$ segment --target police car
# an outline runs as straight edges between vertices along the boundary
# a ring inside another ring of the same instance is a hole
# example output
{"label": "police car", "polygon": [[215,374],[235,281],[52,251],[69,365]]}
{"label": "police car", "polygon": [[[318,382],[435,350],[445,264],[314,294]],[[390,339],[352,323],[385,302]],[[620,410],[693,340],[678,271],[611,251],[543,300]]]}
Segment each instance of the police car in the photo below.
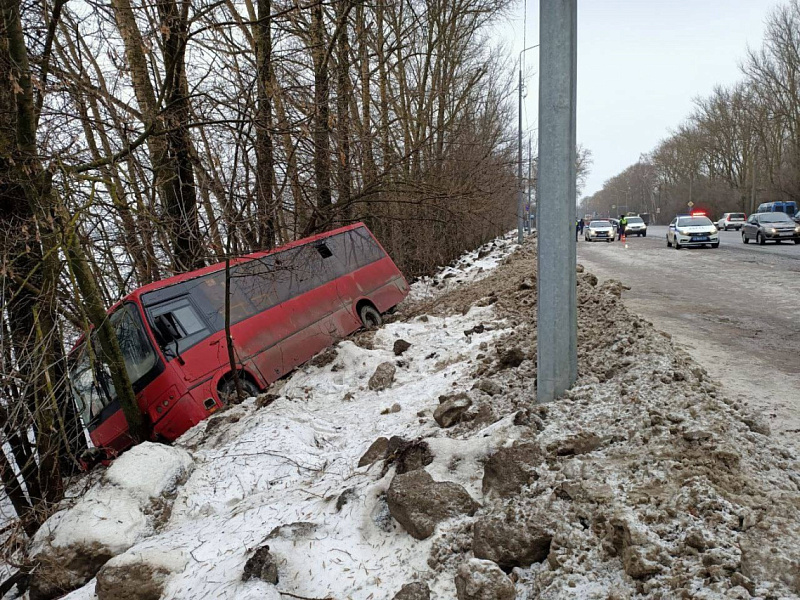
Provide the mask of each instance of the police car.
{"label": "police car", "polygon": [[714,248],[719,248],[719,238],[718,229],[704,213],[695,212],[691,214],[678,215],[670,222],[666,237],[667,246],[679,249],[683,247],[696,247],[708,245]]}
{"label": "police car", "polygon": [[585,228],[584,234],[586,242],[601,240],[608,242],[613,242],[615,237],[616,229],[609,220],[592,220]]}

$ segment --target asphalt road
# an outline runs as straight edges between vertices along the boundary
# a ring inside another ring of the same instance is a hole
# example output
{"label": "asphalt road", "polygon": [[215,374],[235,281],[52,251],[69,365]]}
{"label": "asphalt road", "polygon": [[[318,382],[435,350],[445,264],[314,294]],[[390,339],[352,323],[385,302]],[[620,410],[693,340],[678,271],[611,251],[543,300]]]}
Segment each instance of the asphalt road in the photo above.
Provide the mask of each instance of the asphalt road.
{"label": "asphalt road", "polygon": [[790,243],[759,245],[742,243],[740,232],[720,232],[720,248],[676,249],[666,247],[666,227],[651,226],[647,238],[629,238],[626,244],[597,242],[588,244],[581,238],[578,244],[578,261],[602,279],[617,278],[632,289],[622,296],[628,306],[666,332],[714,377],[721,382],[729,396],[738,397],[766,416],[775,434],[800,447],[800,277],[800,246]]}

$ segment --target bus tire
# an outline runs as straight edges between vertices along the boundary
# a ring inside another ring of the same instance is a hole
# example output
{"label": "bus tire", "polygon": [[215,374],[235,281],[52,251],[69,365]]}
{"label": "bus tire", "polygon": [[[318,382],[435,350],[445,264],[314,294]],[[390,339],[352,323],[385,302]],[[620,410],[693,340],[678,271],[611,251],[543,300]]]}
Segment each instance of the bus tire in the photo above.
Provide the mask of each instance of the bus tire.
{"label": "bus tire", "polygon": [[[236,396],[236,388],[233,375],[229,374],[222,380],[218,386],[218,392],[223,404],[233,404],[238,403]],[[239,379],[246,398],[258,395],[260,391],[259,387],[245,374],[239,371]]]}
{"label": "bus tire", "polygon": [[365,329],[376,329],[382,325],[382,318],[380,314],[374,306],[370,304],[364,304],[359,310],[359,317]]}

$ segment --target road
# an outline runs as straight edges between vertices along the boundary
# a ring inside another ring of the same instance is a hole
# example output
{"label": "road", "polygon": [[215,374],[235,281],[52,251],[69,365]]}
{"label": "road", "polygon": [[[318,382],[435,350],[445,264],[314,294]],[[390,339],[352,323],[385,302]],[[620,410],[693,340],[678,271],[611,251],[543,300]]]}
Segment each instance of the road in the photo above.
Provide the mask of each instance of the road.
{"label": "road", "polygon": [[631,288],[623,297],[627,306],[673,337],[674,341],[707,369],[711,376],[721,382],[727,395],[739,398],[767,418],[775,435],[800,448],[800,260],[800,246],[790,243],[762,246],[742,243],[739,232],[721,232],[719,249],[675,249],[666,247],[666,227],[651,226],[647,238],[629,238],[627,244],[579,241],[578,260],[601,279],[616,278]]}

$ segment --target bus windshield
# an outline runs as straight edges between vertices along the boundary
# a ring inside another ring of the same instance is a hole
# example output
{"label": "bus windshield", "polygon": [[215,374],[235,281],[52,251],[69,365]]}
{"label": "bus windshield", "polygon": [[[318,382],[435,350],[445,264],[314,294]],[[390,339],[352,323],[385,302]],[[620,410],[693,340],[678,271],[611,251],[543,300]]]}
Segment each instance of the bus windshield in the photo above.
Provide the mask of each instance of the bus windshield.
{"label": "bus windshield", "polygon": [[[103,359],[96,333],[91,336],[91,354],[85,340],[76,351],[74,362],[70,372],[73,394],[85,425],[89,425],[101,415],[102,411],[116,400],[116,392],[113,385],[109,368]],[[124,304],[110,316],[124,359],[127,373],[134,387],[153,369],[158,359],[144,329],[136,307],[132,304]]]}

